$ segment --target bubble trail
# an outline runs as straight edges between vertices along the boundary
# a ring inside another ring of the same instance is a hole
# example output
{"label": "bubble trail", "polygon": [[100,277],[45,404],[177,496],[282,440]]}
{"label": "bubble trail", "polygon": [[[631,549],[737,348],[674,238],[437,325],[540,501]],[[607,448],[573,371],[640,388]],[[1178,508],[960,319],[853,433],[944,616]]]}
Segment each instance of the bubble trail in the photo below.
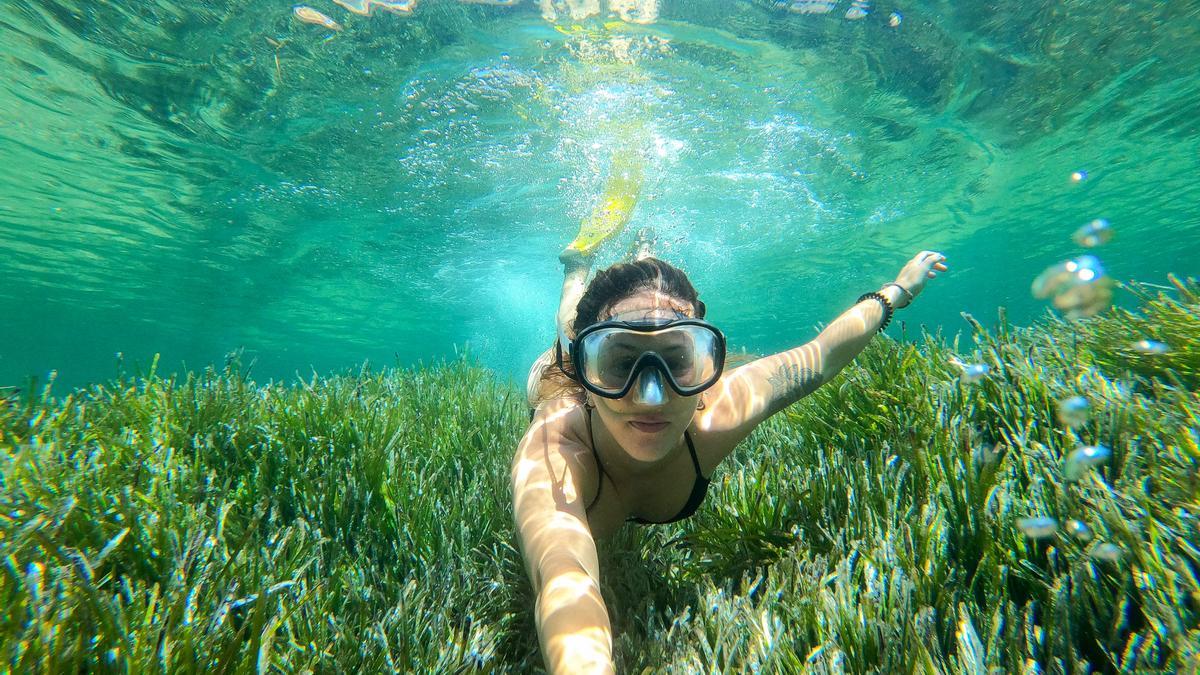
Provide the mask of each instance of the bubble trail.
{"label": "bubble trail", "polygon": [[1028,537],[1032,539],[1041,539],[1053,536],[1057,531],[1058,527],[1058,523],[1054,518],[1046,517],[1033,517],[1031,518],[1021,518],[1016,521],[1017,527]]}
{"label": "bubble trail", "polygon": [[889,26],[895,28],[900,26],[903,20],[903,16],[898,12],[892,12],[889,16],[889,20],[888,22]]}
{"label": "bubble trail", "polygon": [[1075,481],[1081,478],[1088,470],[1108,462],[1111,456],[1111,451],[1102,445],[1094,446],[1081,446],[1070,453],[1065,462],[1065,476],[1068,481]]}
{"label": "bubble trail", "polygon": [[1080,396],[1073,396],[1062,400],[1058,404],[1058,418],[1061,423],[1070,428],[1078,427],[1087,423],[1090,415],[1090,404],[1087,398]]}
{"label": "bubble trail", "polygon": [[1073,240],[1078,244],[1087,248],[1093,248],[1104,244],[1111,240],[1113,233],[1110,223],[1106,219],[1098,218],[1087,223],[1076,230],[1073,235]]}

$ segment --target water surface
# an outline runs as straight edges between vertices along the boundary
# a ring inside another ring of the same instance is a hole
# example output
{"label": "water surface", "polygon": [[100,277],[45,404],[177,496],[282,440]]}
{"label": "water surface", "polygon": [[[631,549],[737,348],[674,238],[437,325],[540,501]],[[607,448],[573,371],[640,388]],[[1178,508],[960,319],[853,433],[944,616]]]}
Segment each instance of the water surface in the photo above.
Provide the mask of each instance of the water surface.
{"label": "water surface", "polygon": [[861,294],[889,280],[921,248],[944,251],[953,268],[894,323],[959,330],[964,309],[988,322],[1001,304],[1022,324],[1047,311],[1028,289],[1040,269],[1081,252],[1070,233],[1094,217],[1108,218],[1117,235],[1097,252],[1114,278],[1163,282],[1167,272],[1195,275],[1200,253],[1200,78],[1200,2],[876,3],[862,20],[846,20],[847,1],[819,15],[791,13],[775,2],[662,1],[657,22],[641,26],[606,17],[548,23],[531,3],[508,8],[426,0],[410,15],[355,16],[329,1],[311,4],[343,25],[340,33],[297,21],[289,3],[14,1],[0,15],[0,255],[0,385],[57,370],[60,384],[78,385],[112,376],[118,359],[141,364],[160,352],[164,369],[201,367],[243,347],[260,380],[373,364],[411,364],[468,350],[505,377],[521,378],[530,360],[550,343],[561,270],[555,258],[598,199],[615,149],[632,148],[644,159],[647,181],[631,227],[601,253],[601,266],[622,258],[638,227],[653,227],[662,257],[687,269],[734,347],[766,353],[804,342]]}

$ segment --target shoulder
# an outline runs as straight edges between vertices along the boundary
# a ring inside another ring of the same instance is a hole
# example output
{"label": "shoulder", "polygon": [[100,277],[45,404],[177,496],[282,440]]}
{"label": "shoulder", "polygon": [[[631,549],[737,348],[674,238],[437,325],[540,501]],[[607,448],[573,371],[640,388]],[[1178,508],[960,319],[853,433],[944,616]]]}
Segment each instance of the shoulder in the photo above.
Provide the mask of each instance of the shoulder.
{"label": "shoulder", "polygon": [[587,410],[583,403],[568,397],[559,397],[543,401],[534,410],[526,436],[532,433],[551,435],[562,439],[582,444],[588,441],[587,424]]}
{"label": "shoulder", "polygon": [[550,472],[561,478],[571,477],[581,479],[592,472],[590,440],[587,428],[586,410],[581,403],[567,399],[554,399],[542,403],[535,411],[529,426],[518,447],[513,466],[513,482],[519,485],[521,476]]}

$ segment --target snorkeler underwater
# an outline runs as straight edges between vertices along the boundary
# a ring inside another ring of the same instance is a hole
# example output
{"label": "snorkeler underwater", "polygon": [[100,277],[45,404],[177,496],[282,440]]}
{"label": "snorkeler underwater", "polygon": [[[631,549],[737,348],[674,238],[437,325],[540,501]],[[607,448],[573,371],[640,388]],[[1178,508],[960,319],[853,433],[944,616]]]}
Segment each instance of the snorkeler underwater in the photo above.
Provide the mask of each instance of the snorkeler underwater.
{"label": "snorkeler underwater", "polygon": [[1200,2],[777,0],[305,0],[274,3],[15,0],[0,17],[0,328],[0,672],[861,673],[1200,673],[1200,192]]}

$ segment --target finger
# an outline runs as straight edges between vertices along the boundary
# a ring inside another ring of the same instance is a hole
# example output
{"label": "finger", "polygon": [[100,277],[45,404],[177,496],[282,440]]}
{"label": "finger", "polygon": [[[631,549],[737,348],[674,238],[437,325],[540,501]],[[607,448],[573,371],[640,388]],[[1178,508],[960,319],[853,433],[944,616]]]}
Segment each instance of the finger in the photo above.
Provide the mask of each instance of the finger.
{"label": "finger", "polygon": [[936,273],[932,271],[928,272],[928,277],[932,279],[932,278],[936,278]]}
{"label": "finger", "polygon": [[948,270],[948,268],[945,264],[941,263],[937,263],[932,267],[939,270],[944,271]]}

